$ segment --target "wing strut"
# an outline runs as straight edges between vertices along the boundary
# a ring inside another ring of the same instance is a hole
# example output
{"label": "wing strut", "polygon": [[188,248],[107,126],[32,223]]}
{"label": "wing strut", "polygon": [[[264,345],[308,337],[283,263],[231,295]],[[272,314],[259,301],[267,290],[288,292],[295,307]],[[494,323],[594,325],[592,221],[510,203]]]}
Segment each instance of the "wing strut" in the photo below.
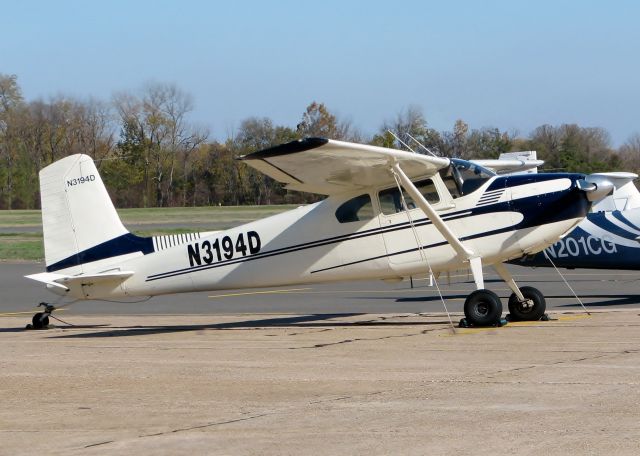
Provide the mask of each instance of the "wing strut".
{"label": "wing strut", "polygon": [[481,257],[476,254],[462,243],[449,228],[447,225],[402,170],[398,163],[393,163],[391,169],[394,174],[398,177],[403,187],[433,224],[457,253],[461,257],[470,263],[470,267],[477,289],[484,289]]}

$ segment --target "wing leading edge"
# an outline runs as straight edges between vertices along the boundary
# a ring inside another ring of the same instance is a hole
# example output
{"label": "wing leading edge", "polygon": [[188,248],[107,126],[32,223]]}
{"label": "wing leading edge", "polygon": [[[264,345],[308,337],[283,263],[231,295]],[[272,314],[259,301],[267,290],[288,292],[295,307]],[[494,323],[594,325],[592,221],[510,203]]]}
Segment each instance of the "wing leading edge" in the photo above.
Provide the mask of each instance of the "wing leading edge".
{"label": "wing leading edge", "polygon": [[394,183],[394,177],[390,170],[393,164],[398,163],[409,178],[426,177],[433,175],[440,169],[449,165],[449,158],[433,157],[402,151],[374,146],[319,138],[307,138],[302,140],[295,141],[246,155],[238,158],[259,171],[285,184],[287,189],[327,195],[343,193],[363,189],[374,186],[382,186]]}

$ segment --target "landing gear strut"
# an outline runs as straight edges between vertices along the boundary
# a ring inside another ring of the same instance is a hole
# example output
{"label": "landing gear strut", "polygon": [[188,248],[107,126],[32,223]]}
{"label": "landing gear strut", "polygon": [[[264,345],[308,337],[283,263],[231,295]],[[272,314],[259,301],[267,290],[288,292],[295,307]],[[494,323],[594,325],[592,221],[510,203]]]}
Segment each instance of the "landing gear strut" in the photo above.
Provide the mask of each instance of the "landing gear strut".
{"label": "landing gear strut", "polygon": [[515,293],[511,294],[508,302],[508,306],[510,314],[510,319],[513,321],[536,321],[541,319],[545,315],[546,303],[544,296],[540,291],[532,287],[525,286],[520,288],[521,293],[525,299],[523,300],[519,299]]}
{"label": "landing gear strut", "polygon": [[546,302],[544,296],[540,291],[533,287],[526,286],[522,287],[518,286],[510,273],[502,263],[494,264],[494,268],[500,276],[513,291],[509,299],[508,304],[509,312],[508,319],[511,321],[535,321],[547,318],[545,314],[546,306]]}
{"label": "landing gear strut", "polygon": [[49,324],[49,317],[56,308],[53,305],[43,302],[37,305],[44,307],[44,312],[39,312],[34,315],[32,319],[32,324],[27,324],[27,329],[46,329]]}
{"label": "landing gear strut", "polygon": [[[459,322],[461,327],[476,326],[501,326],[507,321],[526,321],[549,320],[545,313],[546,307],[546,302],[542,293],[535,288],[527,286],[519,288],[511,274],[501,262],[493,265],[498,274],[513,291],[508,302],[509,314],[506,321],[501,318],[502,310],[502,305],[499,298],[495,293],[482,288],[481,272],[473,271],[476,285],[479,289],[469,295],[465,301],[464,310],[465,318]],[[471,264],[473,270],[473,262]]]}

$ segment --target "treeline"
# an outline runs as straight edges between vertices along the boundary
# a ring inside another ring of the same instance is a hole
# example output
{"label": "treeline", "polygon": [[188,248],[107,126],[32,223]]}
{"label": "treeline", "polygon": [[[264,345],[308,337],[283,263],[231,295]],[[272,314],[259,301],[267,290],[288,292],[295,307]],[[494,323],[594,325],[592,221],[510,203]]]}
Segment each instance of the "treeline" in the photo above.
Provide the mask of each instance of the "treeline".
{"label": "treeline", "polygon": [[93,157],[117,207],[186,206],[301,203],[317,200],[318,196],[286,191],[276,182],[236,160],[238,156],[303,137],[317,136],[404,149],[408,146],[419,152],[429,151],[442,156],[468,158],[495,158],[502,152],[517,150],[538,150],[538,158],[545,160],[545,169],[587,172],[615,170],[640,171],[640,135],[634,135],[618,149],[612,148],[609,133],[601,128],[586,128],[571,124],[558,126],[542,125],[525,137],[495,128],[472,129],[459,119],[450,131],[440,131],[430,128],[420,109],[411,107],[382,123],[378,133],[371,138],[365,137],[347,121],[330,112],[324,104],[313,102],[303,111],[299,124],[292,126],[274,125],[269,118],[248,118],[223,142],[210,139],[208,131],[188,120],[193,107],[193,98],[172,84],[150,84],[143,91],[116,94],[109,102],[91,99],[81,100],[60,96],[46,100],[24,101],[16,76],[0,74],[0,209],[39,208],[38,170],[69,154],[86,153]]}

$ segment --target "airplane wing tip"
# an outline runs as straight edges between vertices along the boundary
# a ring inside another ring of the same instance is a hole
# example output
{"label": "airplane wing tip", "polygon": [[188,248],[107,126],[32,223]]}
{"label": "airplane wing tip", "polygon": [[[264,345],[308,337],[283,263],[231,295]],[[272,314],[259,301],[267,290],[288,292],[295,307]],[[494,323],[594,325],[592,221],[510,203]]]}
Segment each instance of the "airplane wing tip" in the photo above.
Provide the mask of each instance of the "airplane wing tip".
{"label": "airplane wing tip", "polygon": [[296,140],[258,151],[238,157],[236,158],[239,160],[244,160],[261,159],[278,156],[291,154],[305,151],[317,148],[327,144],[330,140],[325,138],[317,137],[310,137],[302,139]]}

